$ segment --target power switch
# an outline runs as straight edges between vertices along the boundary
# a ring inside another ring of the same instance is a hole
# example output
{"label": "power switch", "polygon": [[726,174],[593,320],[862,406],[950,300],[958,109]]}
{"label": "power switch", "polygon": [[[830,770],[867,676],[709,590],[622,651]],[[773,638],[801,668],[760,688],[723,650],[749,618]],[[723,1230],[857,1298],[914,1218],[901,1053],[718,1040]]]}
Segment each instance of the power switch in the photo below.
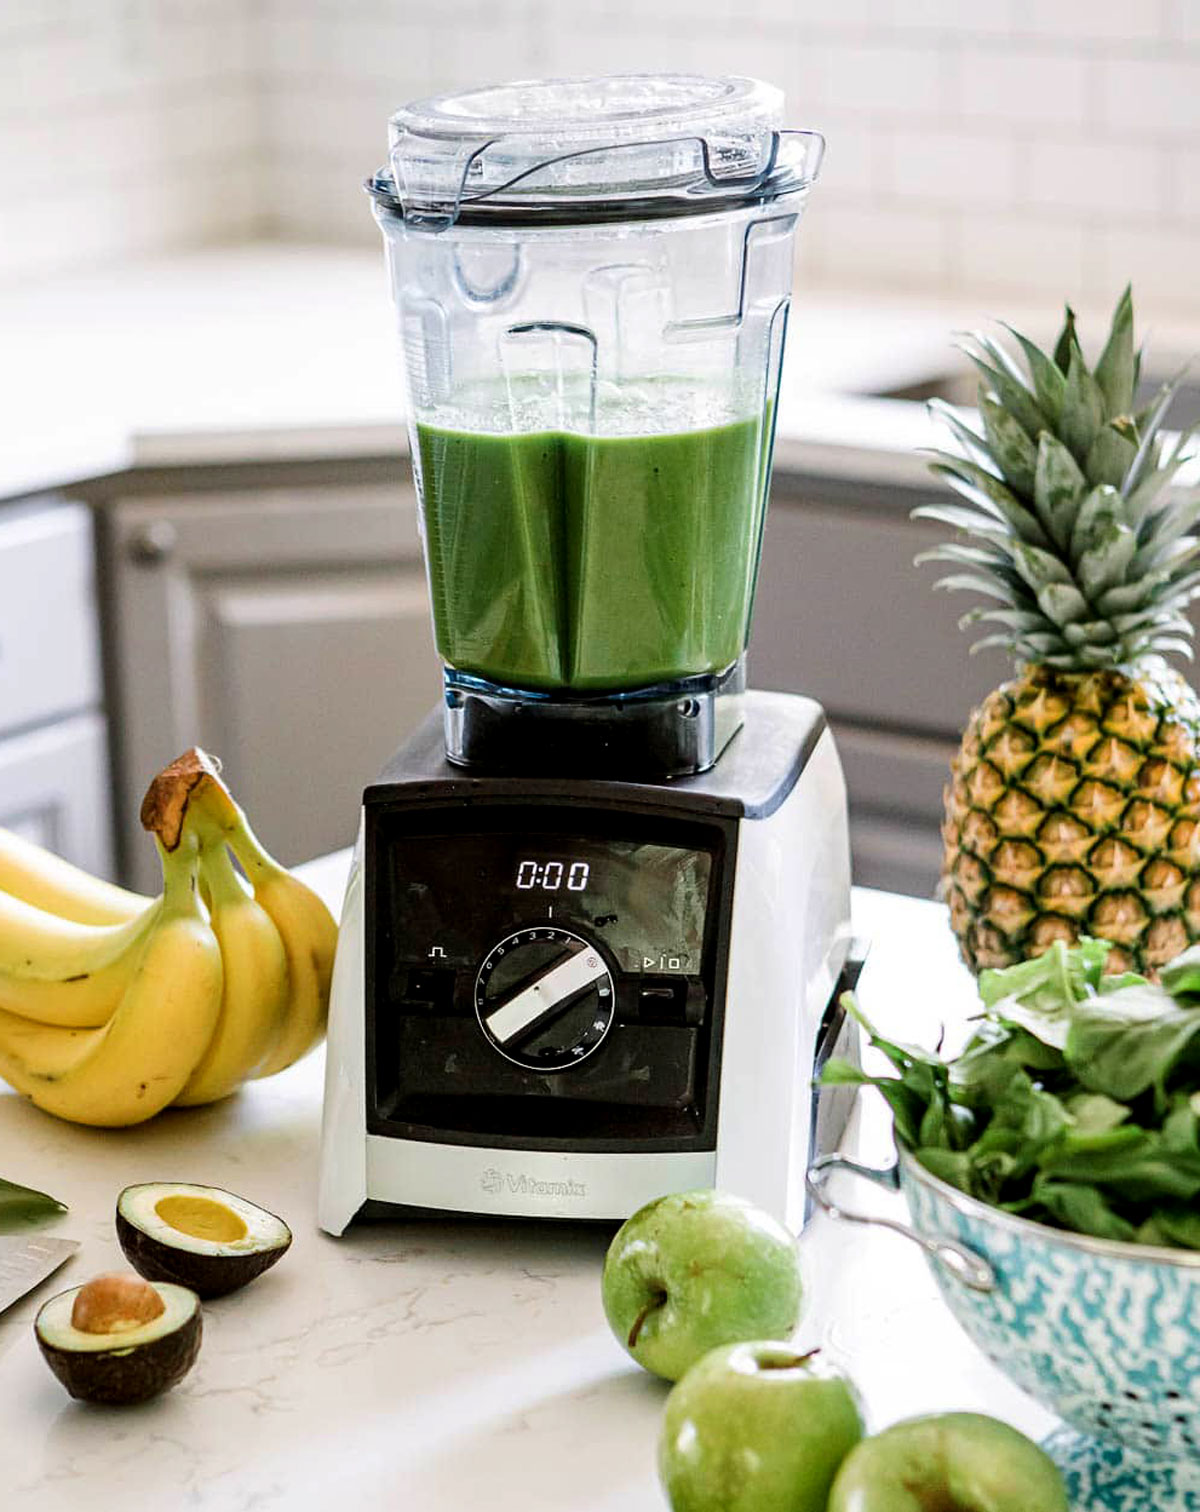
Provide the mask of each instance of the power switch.
{"label": "power switch", "polygon": [[638,1017],[642,1022],[695,1026],[703,1024],[707,1000],[702,981],[676,977],[672,979],[661,979],[643,982],[638,993]]}

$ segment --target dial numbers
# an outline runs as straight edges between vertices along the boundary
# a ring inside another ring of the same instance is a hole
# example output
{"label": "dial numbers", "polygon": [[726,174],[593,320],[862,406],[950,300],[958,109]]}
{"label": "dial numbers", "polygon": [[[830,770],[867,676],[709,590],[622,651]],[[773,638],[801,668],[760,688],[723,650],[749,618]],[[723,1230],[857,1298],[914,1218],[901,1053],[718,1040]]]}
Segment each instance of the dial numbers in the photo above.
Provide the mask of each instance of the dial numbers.
{"label": "dial numbers", "polygon": [[610,968],[601,951],[591,942],[569,930],[547,925],[518,930],[495,944],[478,970],[475,987],[475,1010],[481,1030],[497,1052],[529,1070],[558,1071],[577,1065],[599,1048],[612,1025],[616,998]]}

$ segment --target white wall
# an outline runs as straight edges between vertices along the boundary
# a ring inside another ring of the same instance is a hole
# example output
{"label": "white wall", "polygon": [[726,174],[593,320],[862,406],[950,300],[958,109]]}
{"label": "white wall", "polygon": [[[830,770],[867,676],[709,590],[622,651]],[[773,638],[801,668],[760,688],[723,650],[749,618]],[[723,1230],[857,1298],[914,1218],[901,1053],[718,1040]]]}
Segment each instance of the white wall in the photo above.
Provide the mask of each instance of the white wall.
{"label": "white wall", "polygon": [[[668,66],[765,74],[787,88],[793,122],[823,128],[830,141],[826,172],[807,227],[803,254],[809,273],[839,284],[945,291],[990,291],[1105,302],[1132,276],[1143,308],[1200,312],[1200,0],[589,0],[0,0],[0,272],[23,272],[65,261],[266,230],[286,237],[370,242],[374,234],[359,182],[383,156],[388,109],[413,96],[499,76]],[[47,187],[56,174],[73,180],[71,195]]]}
{"label": "white wall", "polygon": [[0,0],[0,277],[28,276],[168,247],[253,233],[260,218],[255,193],[261,167],[254,150],[259,137],[252,15],[247,0]]}

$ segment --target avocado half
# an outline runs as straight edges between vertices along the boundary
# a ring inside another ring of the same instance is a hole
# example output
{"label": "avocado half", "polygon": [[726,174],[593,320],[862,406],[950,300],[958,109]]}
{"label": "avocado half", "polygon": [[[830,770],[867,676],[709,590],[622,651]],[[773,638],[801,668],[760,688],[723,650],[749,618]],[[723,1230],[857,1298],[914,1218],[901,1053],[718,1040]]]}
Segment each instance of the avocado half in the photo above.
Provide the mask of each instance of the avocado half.
{"label": "avocado half", "polygon": [[91,1403],[125,1405],[143,1402],[177,1384],[193,1365],[199,1351],[202,1334],[201,1308],[195,1292],[181,1286],[165,1283],[153,1285],[163,1304],[162,1312],[150,1321],[105,1332],[83,1331],[71,1319],[78,1295],[86,1288],[78,1286],[48,1299],[35,1318],[35,1333],[40,1349],[51,1369],[73,1398]]}
{"label": "avocado half", "polygon": [[281,1219],[246,1199],[219,1188],[183,1183],[156,1182],[131,1186],[122,1191],[117,1201],[116,1224],[118,1239],[125,1256],[137,1272],[148,1280],[179,1283],[206,1299],[222,1296],[244,1286],[278,1262],[293,1241],[291,1231]]}

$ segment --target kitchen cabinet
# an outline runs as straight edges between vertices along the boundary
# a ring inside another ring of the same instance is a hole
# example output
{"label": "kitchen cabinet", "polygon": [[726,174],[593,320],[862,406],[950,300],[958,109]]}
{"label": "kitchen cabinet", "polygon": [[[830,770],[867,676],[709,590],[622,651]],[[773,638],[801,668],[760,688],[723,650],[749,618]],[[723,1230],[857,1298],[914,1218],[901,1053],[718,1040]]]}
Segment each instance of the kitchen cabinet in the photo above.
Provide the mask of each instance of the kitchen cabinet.
{"label": "kitchen cabinet", "polygon": [[100,636],[97,618],[92,520],[85,506],[47,498],[0,508],[0,823],[97,874],[112,875],[113,857],[107,730],[101,707]]}
{"label": "kitchen cabinet", "polygon": [[926,897],[934,895],[940,862],[941,793],[962,728],[973,706],[1011,672],[1006,655],[995,650],[969,657],[970,637],[956,628],[967,602],[931,592],[937,566],[913,567],[913,557],[945,536],[938,526],[909,520],[911,508],[934,497],[928,490],[785,475],[776,479],[767,525],[750,654],[750,677],[756,686],[808,694],[820,700],[828,712],[842,756],[850,798],[855,882]]}
{"label": "kitchen cabinet", "polygon": [[395,480],[354,482],[346,470],[337,483],[283,482],[118,496],[104,505],[116,758],[119,832],[126,879],[145,890],[157,885],[158,863],[137,819],[144,788],[154,773],[194,743],[221,757],[230,784],[268,848],[286,864],[350,843],[355,835],[360,790],[440,695],[440,666],[434,653],[412,486]]}

